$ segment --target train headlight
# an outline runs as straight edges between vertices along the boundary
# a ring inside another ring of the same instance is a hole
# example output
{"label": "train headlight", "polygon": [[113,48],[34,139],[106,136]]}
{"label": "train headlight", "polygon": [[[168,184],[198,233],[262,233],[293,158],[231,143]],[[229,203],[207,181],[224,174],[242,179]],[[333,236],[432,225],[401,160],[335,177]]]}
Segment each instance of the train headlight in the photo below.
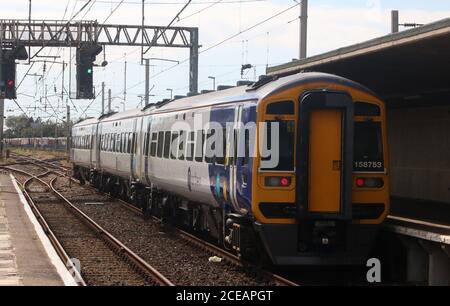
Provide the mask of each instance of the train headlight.
{"label": "train headlight", "polygon": [[382,188],[384,185],[384,180],[381,178],[357,178],[355,182],[357,188]]}
{"label": "train headlight", "polygon": [[292,179],[291,177],[282,177],[270,176],[265,178],[265,186],[270,187],[288,187],[291,185]]}

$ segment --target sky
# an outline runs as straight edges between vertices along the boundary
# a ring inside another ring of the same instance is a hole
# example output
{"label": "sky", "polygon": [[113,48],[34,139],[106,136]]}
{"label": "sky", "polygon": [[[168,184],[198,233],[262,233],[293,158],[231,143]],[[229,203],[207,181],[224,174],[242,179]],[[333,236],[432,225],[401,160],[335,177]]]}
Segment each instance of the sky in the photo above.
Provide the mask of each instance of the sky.
{"label": "sky", "polygon": [[[265,73],[267,67],[288,62],[298,57],[299,47],[299,6],[292,0],[193,0],[174,25],[199,28],[201,51],[237,34],[241,34],[201,54],[199,58],[199,90],[213,88],[213,81],[207,77],[216,77],[216,85],[234,85],[239,79],[252,80]],[[427,23],[450,17],[450,0],[402,0],[309,0],[308,37],[308,57],[385,35],[390,32],[390,10],[395,9],[400,10],[400,23],[408,22]],[[115,111],[139,107],[144,90],[145,67],[140,63],[140,47],[107,47],[104,53],[109,64],[104,68],[96,68],[94,72],[94,84],[98,94],[101,89],[101,82],[105,83],[107,90],[111,88],[113,99],[112,107]],[[29,116],[40,117],[46,120],[64,120],[67,102],[55,95],[55,87],[59,95],[62,85],[62,66],[58,64],[48,64],[43,81],[35,76],[24,76],[30,67],[23,63],[18,66],[17,82],[24,81],[18,90],[18,103],[22,110],[12,101],[6,101],[6,116],[19,115],[24,112]],[[188,66],[189,50],[172,48],[152,48],[145,56],[181,61],[178,66],[171,62],[151,61],[151,103],[170,97],[172,89],[174,95],[185,95],[189,90]],[[67,20],[85,4],[87,0],[32,0],[32,19],[45,20]],[[187,1],[183,0],[146,0],[146,24],[166,26]],[[106,23],[135,25],[141,23],[141,0],[126,0],[111,16]],[[104,21],[118,4],[119,0],[93,0],[94,4],[86,8],[76,19]],[[101,96],[93,101],[72,99],[69,103],[73,118],[100,116],[101,111]],[[0,19],[28,19],[28,0],[1,0]],[[70,61],[70,48],[45,48],[40,55],[59,55],[58,61]],[[70,69],[66,68],[64,76],[64,87],[74,95],[75,87],[75,65]],[[28,74],[43,74],[43,64],[36,62]],[[291,7],[286,12],[248,31],[245,30]],[[241,76],[242,64],[250,64],[254,67]],[[47,88],[48,103],[45,102],[45,84]],[[126,88],[124,68],[127,61]],[[103,61],[103,56],[98,56],[98,62]],[[123,95],[127,87],[127,96]]]}

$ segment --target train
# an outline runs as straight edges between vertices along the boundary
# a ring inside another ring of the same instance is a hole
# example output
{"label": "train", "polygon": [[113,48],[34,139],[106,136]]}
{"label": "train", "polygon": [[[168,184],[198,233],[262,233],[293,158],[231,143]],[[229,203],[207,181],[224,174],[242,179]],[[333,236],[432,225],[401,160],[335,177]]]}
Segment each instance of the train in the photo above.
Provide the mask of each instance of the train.
{"label": "train", "polygon": [[67,147],[67,137],[32,137],[28,138],[8,138],[4,140],[6,146],[11,147],[30,148],[37,148],[46,150],[50,150],[65,151]]}
{"label": "train", "polygon": [[304,72],[288,76],[264,76],[254,83],[197,95],[166,100],[138,109],[104,115],[99,118],[89,118],[73,126],[71,156],[74,177],[112,195],[126,200],[141,208],[146,216],[154,215],[166,222],[189,230],[239,255],[242,259],[275,266],[362,265],[373,246],[377,231],[389,213],[389,166],[385,103],[372,91],[360,84],[335,75],[313,72]]}

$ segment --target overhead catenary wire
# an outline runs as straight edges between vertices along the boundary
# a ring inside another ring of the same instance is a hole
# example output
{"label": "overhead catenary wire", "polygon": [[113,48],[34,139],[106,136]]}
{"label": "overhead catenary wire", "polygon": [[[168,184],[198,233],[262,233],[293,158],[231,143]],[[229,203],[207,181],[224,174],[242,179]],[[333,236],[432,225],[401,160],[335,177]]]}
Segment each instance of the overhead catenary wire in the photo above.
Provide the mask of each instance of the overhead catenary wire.
{"label": "overhead catenary wire", "polygon": [[[200,51],[199,51],[198,55],[202,54],[211,50],[237,37],[263,24],[301,5],[302,0],[291,6],[272,15],[262,20],[251,26],[244,29],[206,48]],[[164,73],[173,69],[178,66],[182,65],[190,60],[190,58],[186,58],[178,63],[167,68],[157,73],[151,77],[153,79]],[[128,91],[144,83],[146,81],[142,81],[135,84],[126,89]]]}

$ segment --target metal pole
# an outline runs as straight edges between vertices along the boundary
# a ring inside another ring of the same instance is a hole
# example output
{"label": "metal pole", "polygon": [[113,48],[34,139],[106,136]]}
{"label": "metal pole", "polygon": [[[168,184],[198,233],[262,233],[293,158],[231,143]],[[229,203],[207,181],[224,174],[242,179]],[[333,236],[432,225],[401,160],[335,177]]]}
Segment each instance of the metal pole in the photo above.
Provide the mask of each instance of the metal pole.
{"label": "metal pole", "polygon": [[190,93],[193,94],[197,94],[198,92],[198,64],[199,58],[198,60],[199,53],[198,55],[199,49],[199,36],[198,29],[192,29],[190,34],[191,34],[190,60],[190,74],[189,85]]}
{"label": "metal pole", "polygon": [[102,102],[101,115],[104,115],[105,105],[105,84],[106,83],[102,82]]}
{"label": "metal pole", "polygon": [[145,59],[145,106],[148,106],[149,102],[150,86],[150,59]]}
{"label": "metal pole", "polygon": [[69,97],[69,99],[71,94],[72,78],[72,48],[69,47],[69,59],[70,57],[69,64],[69,88],[68,86],[69,92],[68,90]]}
{"label": "metal pole", "polygon": [[300,6],[300,34],[299,45],[300,43],[299,50],[299,59],[303,59],[307,57],[307,34],[308,12],[308,0],[302,0]]}
{"label": "metal pole", "polygon": [[124,70],[124,102],[126,102],[127,90],[127,61],[125,61]]}
{"label": "metal pole", "polygon": [[141,42],[141,65],[143,64],[144,48],[144,32],[143,34],[145,23],[145,0],[142,0],[142,25]]}
{"label": "metal pole", "polygon": [[[4,105],[3,90],[6,90],[6,84],[0,84],[0,135],[0,158],[3,159],[3,137],[4,117]],[[0,81],[4,82],[2,75],[3,54],[2,45],[2,39],[0,36]]]}
{"label": "metal pole", "polygon": [[399,11],[397,10],[392,10],[391,13],[391,33],[395,33],[399,32]]}
{"label": "metal pole", "polygon": [[66,105],[67,111],[66,117],[67,135],[66,141],[67,155],[67,160],[70,161],[71,142],[71,122],[70,115],[71,117],[70,111],[70,107],[67,102],[69,101],[66,101]]}
{"label": "metal pole", "polygon": [[54,135],[55,139],[55,143],[54,148],[55,146],[55,151],[57,150],[57,146],[58,130],[58,122],[56,119],[55,126],[55,137]]}
{"label": "metal pole", "polygon": [[112,93],[110,88],[108,91],[108,114],[111,113],[111,109],[112,97]]}
{"label": "metal pole", "polygon": [[62,81],[61,96],[61,100],[63,104],[64,102],[64,94],[65,72],[65,61],[63,61],[62,68]]}
{"label": "metal pole", "polygon": [[2,98],[0,98],[0,158],[3,159],[4,153],[4,141],[3,137],[4,137],[3,131],[4,121],[4,101],[6,101]]}
{"label": "metal pole", "polygon": [[[30,25],[30,33],[31,31],[31,20],[32,4],[32,0],[29,0],[29,19],[28,21]],[[29,35],[29,39],[28,56],[29,54],[28,58],[28,62],[30,65],[31,61],[31,43],[30,45],[31,39],[31,35]]]}

